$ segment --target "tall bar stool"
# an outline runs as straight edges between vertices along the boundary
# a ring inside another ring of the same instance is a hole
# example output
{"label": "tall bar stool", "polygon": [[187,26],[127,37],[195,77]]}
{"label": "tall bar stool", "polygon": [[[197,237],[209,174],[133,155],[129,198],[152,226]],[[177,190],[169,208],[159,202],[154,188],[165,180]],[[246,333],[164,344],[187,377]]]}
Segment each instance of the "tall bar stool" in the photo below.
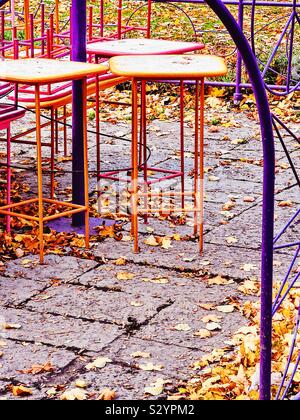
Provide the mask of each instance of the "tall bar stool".
{"label": "tall bar stool", "polygon": [[[27,59],[23,60],[15,60],[0,63],[0,80],[18,84],[26,84],[35,86],[36,139],[37,159],[38,194],[36,198],[30,199],[0,207],[0,213],[8,216],[21,218],[38,223],[39,231],[40,261],[42,264],[44,260],[44,224],[49,221],[66,216],[66,217],[83,212],[85,213],[85,234],[86,246],[89,247],[89,206],[88,183],[88,158],[86,100],[87,100],[87,78],[92,76],[96,77],[107,72],[107,66],[74,62],[61,62],[56,60],[46,59]],[[43,186],[42,157],[41,111],[41,86],[51,83],[58,83],[74,80],[81,81],[83,90],[82,117],[83,130],[84,134],[83,143],[84,179],[84,205],[44,198]],[[33,216],[23,212],[16,212],[15,208],[20,210],[23,206],[37,204],[38,208],[38,216]],[[57,207],[57,213],[46,216],[45,205],[53,205]],[[67,210],[59,210],[60,206]]]}
{"label": "tall bar stool", "polygon": [[[131,196],[132,232],[134,239],[134,252],[139,253],[138,230],[138,213],[148,214],[152,212],[158,212],[162,209],[149,208],[147,200],[157,195],[139,187],[139,163],[138,132],[139,128],[138,85],[139,81],[164,80],[178,80],[183,81],[194,80],[196,84],[195,112],[194,177],[193,191],[167,192],[159,193],[158,197],[178,196],[183,197],[188,196],[193,198],[194,205],[192,211],[194,215],[194,235],[199,234],[199,241],[200,253],[203,253],[204,213],[204,81],[206,77],[217,77],[226,75],[227,68],[224,60],[220,57],[208,55],[180,55],[152,56],[147,55],[143,56],[125,56],[115,57],[110,60],[110,69],[115,75],[132,78],[132,153]],[[184,212],[191,211],[183,206],[178,208],[172,208],[171,212]],[[139,201],[141,197],[146,204],[144,209],[139,208]],[[147,164],[143,167],[144,181],[148,171]]]}

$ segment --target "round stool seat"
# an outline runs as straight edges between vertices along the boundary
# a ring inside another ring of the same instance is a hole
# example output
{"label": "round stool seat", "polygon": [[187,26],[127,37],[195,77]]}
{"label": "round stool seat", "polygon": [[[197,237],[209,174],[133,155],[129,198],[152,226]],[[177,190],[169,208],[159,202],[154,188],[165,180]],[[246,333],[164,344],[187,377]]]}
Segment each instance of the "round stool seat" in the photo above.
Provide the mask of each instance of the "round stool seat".
{"label": "round stool seat", "polygon": [[172,41],[156,39],[145,39],[141,38],[139,39],[127,39],[92,43],[87,45],[87,52],[89,53],[98,55],[104,57],[108,57],[130,55],[144,55],[177,54],[182,54],[199,50],[205,48],[204,44],[200,43],[190,42]]}
{"label": "round stool seat", "polygon": [[227,67],[224,59],[213,55],[200,55],[169,55],[163,56],[159,55],[129,56],[124,56],[114,57],[110,59],[110,68],[113,73],[117,75],[139,79],[176,79],[194,80],[201,79],[205,77],[217,77],[227,75]]}

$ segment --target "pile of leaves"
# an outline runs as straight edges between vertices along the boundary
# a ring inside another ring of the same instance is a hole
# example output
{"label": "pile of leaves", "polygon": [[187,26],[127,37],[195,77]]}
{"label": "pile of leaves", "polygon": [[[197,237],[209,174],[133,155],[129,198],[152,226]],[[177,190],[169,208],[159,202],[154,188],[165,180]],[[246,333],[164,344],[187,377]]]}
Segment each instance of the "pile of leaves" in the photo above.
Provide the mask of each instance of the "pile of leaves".
{"label": "pile of leaves", "polygon": [[[259,399],[260,341],[260,302],[252,299],[260,295],[259,283],[247,280],[239,289],[243,294],[253,297],[243,305],[242,312],[249,320],[249,325],[238,330],[230,341],[226,342],[226,347],[214,350],[209,354],[204,356],[193,365],[195,373],[189,382],[179,386],[176,394],[169,398],[174,399],[211,400],[255,400]],[[282,378],[283,373],[286,368],[295,328],[295,320],[297,319],[300,302],[300,287],[293,289],[276,314],[274,318],[273,334],[272,391],[273,397],[276,397]],[[299,370],[294,377],[293,384],[287,395],[288,399],[300,392],[300,375]],[[295,365],[300,347],[300,335],[298,334],[295,351],[289,369],[287,378],[290,378]],[[278,283],[275,288],[275,292],[280,288]]]}

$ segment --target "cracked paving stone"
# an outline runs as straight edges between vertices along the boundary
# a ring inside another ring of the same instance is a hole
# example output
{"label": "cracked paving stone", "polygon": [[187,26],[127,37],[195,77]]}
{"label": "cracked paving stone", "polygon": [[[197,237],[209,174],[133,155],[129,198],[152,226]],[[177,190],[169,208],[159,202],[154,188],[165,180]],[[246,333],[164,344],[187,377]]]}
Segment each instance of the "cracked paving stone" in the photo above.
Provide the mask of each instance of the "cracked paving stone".
{"label": "cracked paving stone", "polygon": [[[42,345],[19,343],[6,339],[1,347],[2,356],[0,359],[0,376],[2,380],[17,381],[26,384],[30,386],[43,381],[43,377],[60,371],[70,364],[77,356],[70,351],[52,348]],[[25,372],[31,370],[33,366],[45,366],[49,361],[53,368],[53,372],[42,372],[38,374],[34,374]]]}
{"label": "cracked paving stone", "polygon": [[[191,300],[200,299],[204,294],[210,300],[213,295],[213,301],[218,300],[221,302],[225,292],[234,292],[237,287],[237,283],[231,284],[230,287],[214,288],[208,285],[207,280],[208,276],[202,275],[200,278],[200,273],[195,274],[189,273],[179,273],[175,271],[153,267],[136,265],[129,263],[124,266],[116,266],[112,261],[87,273],[79,278],[78,282],[83,285],[110,289],[133,295],[134,299],[138,302],[141,296],[163,297],[172,301],[182,297],[190,297]],[[117,275],[123,272],[132,276],[129,280],[118,280]]]}
{"label": "cracked paving stone", "polygon": [[[261,226],[262,210],[260,206],[254,206],[242,214],[236,219],[231,220],[228,224],[220,226],[214,229],[206,235],[205,240],[215,244],[224,244],[227,238],[236,238],[235,242],[229,245],[248,248],[260,248],[261,244]],[[275,209],[275,232],[280,230],[296,212],[296,207],[291,208],[289,207],[281,207],[277,205]],[[299,238],[299,226],[296,221],[294,230],[290,228],[285,235],[285,241],[294,242]]]}
{"label": "cracked paving stone", "polygon": [[0,277],[0,305],[19,305],[23,302],[27,300],[40,292],[47,286],[40,282],[33,280],[25,279],[19,276],[13,278],[9,277]]}
{"label": "cracked paving stone", "polygon": [[[97,322],[89,322],[78,319],[68,318],[61,316],[55,316],[45,313],[34,313],[27,310],[5,309],[0,309],[0,317],[3,317],[6,323],[20,325],[21,329],[11,329],[4,332],[8,338],[20,341],[29,341],[59,347],[65,347],[80,350],[99,351],[120,336],[124,331],[115,325],[104,324]],[[50,305],[50,309],[55,310]]]}
{"label": "cracked paving stone", "polygon": [[31,256],[9,262],[6,270],[5,275],[12,277],[18,276],[30,279],[34,279],[37,281],[44,282],[50,280],[61,280],[65,281],[73,279],[97,265],[97,263],[93,261],[80,259],[78,258],[53,255],[47,255],[45,258],[45,265],[40,265],[37,256]]}
{"label": "cracked paving stone", "polygon": [[[233,253],[231,247],[225,245],[217,245],[205,243],[204,256],[201,257],[198,250],[198,242],[176,241],[173,242],[173,248],[166,250],[159,247],[153,247],[143,244],[143,238],[140,236],[140,244],[141,252],[137,255],[132,252],[133,242],[118,242],[117,248],[114,240],[108,239],[96,246],[93,251],[96,257],[117,259],[122,256],[127,256],[128,260],[137,264],[142,264],[151,265],[155,267],[164,268],[181,271],[192,271],[198,273],[208,273],[214,276],[218,275],[227,276],[240,281],[253,276],[258,276],[260,271],[260,266],[258,263],[261,257],[260,251],[251,250],[235,247]],[[250,272],[243,269],[244,264],[252,264],[253,267]]]}
{"label": "cracked paving stone", "polygon": [[[166,344],[178,346],[187,347],[205,352],[209,352],[216,348],[220,348],[224,347],[224,342],[232,337],[233,333],[237,330],[237,325],[245,325],[245,318],[237,311],[226,315],[216,311],[207,312],[190,300],[182,299],[171,306],[163,310],[147,325],[143,327],[137,332],[136,337],[141,339],[160,342]],[[213,336],[205,341],[194,335],[198,331],[206,328],[207,324],[202,321],[202,318],[208,315],[210,316],[215,315],[221,318],[218,322],[222,330],[212,332]],[[190,327],[187,331],[177,330],[176,327],[182,325]],[[224,298],[227,296],[224,294]],[[204,300],[207,302],[207,298]]]}
{"label": "cracked paving stone", "polygon": [[[155,373],[160,373],[170,378],[175,378],[178,380],[184,380],[191,376],[192,372],[192,365],[204,355],[203,351],[193,350],[173,345],[166,345],[166,344],[153,341],[142,340],[135,337],[125,337],[118,340],[106,349],[105,355],[112,359],[116,363],[124,365],[128,365],[143,370],[140,366],[144,366],[150,363],[157,367],[162,367],[162,369]],[[143,357],[135,357],[139,352]],[[145,357],[148,352],[149,357]],[[94,358],[98,357],[94,354]]]}
{"label": "cracked paving stone", "polygon": [[[121,366],[117,364],[111,363],[112,364],[107,364],[105,368],[94,371],[84,371],[80,374],[71,383],[67,381],[67,389],[71,389],[75,387],[76,381],[80,379],[86,382],[88,386],[86,390],[89,394],[93,394],[95,399],[105,387],[116,391],[117,396],[117,400],[142,400],[147,399],[156,400],[166,396],[165,391],[160,395],[156,397],[144,394],[144,388],[151,385],[153,383],[159,378],[161,378],[168,382],[165,387],[165,390],[174,388],[176,384],[176,380],[165,375],[163,371],[157,372],[147,372],[125,366]],[[59,399],[61,394],[58,394],[54,399]],[[56,384],[54,381],[52,385]]]}
{"label": "cracked paving stone", "polygon": [[169,303],[167,299],[149,297],[145,294],[140,296],[138,302],[135,301],[135,296],[131,294],[126,294],[118,292],[97,290],[74,286],[61,285],[47,290],[47,294],[28,302],[26,306],[40,313],[44,313],[48,312],[68,316],[113,323],[134,328],[137,325],[145,322],[152,317],[155,316],[160,309]]}

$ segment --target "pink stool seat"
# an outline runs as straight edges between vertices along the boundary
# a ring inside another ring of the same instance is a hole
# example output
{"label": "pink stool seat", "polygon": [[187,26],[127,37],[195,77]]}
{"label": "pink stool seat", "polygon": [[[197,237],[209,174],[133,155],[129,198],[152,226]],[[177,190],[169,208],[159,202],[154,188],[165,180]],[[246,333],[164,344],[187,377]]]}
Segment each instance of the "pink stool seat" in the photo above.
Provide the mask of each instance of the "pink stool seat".
{"label": "pink stool seat", "polygon": [[172,41],[156,39],[145,39],[141,38],[139,39],[128,39],[91,43],[87,45],[87,53],[93,54],[104,57],[120,56],[127,55],[151,55],[182,54],[199,50],[205,48],[204,44],[200,43],[190,42]]}
{"label": "pink stool seat", "polygon": [[4,106],[0,106],[0,129],[6,128],[7,125],[11,122],[17,119],[21,118],[25,115],[26,111],[22,109],[19,109],[11,105],[6,105]]}

